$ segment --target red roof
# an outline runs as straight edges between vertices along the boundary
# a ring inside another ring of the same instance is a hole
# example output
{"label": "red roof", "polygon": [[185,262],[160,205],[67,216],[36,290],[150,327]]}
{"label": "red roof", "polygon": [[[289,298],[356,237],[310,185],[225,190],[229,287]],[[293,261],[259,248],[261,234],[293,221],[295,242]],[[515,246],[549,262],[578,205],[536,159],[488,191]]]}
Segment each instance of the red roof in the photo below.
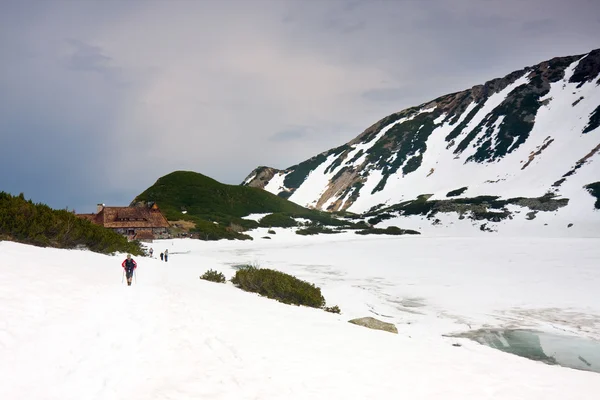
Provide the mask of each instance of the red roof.
{"label": "red roof", "polygon": [[152,207],[141,206],[131,207],[103,207],[99,213],[95,214],[77,214],[81,218],[86,219],[104,227],[113,229],[120,228],[167,228],[170,226],[167,220],[160,211],[157,205],[154,203]]}

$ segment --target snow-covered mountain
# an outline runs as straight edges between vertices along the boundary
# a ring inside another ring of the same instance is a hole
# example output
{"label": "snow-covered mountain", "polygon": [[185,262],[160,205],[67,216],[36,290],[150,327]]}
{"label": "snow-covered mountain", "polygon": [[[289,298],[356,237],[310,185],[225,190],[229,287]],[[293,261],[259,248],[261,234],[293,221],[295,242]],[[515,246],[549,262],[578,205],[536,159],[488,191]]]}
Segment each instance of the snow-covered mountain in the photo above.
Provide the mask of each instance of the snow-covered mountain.
{"label": "snow-covered mountain", "polygon": [[324,152],[284,171],[262,166],[256,169],[241,184],[262,188],[304,206],[330,211],[343,210],[360,213],[383,211],[407,215],[406,206],[419,202],[426,205],[428,216],[448,212],[471,212],[471,217],[483,203],[478,219],[495,220],[514,217],[510,207],[524,208],[523,216],[532,220],[539,211],[557,211],[570,216],[592,216],[600,223],[594,196],[598,197],[600,176],[600,48],[587,54],[555,58],[457,93],[449,94],[383,118],[347,144]]}

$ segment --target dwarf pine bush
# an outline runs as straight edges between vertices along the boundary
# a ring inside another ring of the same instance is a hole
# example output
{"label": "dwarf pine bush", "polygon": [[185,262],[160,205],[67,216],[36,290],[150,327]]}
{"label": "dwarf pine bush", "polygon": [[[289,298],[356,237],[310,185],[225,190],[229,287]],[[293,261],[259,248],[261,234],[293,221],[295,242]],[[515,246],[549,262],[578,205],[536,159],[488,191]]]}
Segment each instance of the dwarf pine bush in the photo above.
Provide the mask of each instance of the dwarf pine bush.
{"label": "dwarf pine bush", "polygon": [[292,217],[286,214],[282,213],[273,213],[263,217],[259,221],[259,225],[262,227],[269,227],[267,228],[276,227],[280,227],[284,228],[297,226],[298,224]]}
{"label": "dwarf pine bush", "polygon": [[309,282],[303,281],[291,275],[279,271],[248,266],[237,270],[231,282],[238,287],[246,291],[258,293],[262,295],[279,301],[288,304],[302,305],[317,308],[322,308],[325,304],[325,300],[319,288]]}
{"label": "dwarf pine bush", "polygon": [[338,231],[328,228],[324,226],[313,224],[312,224],[305,228],[299,229],[296,232],[296,234],[301,235],[314,235],[322,233],[323,234],[333,234],[341,232],[338,229]]}
{"label": "dwarf pine bush", "polygon": [[129,253],[142,256],[143,252],[139,242],[135,241],[130,242],[123,236],[113,231],[78,217],[72,212],[65,210],[55,210],[44,204],[26,200],[23,193],[16,197],[4,192],[0,192],[0,240],[7,240],[29,244],[37,246],[69,249],[83,247],[95,252],[106,254],[117,252]]}
{"label": "dwarf pine bush", "polygon": [[341,309],[336,305],[335,306],[329,307],[323,307],[324,310],[328,312],[333,313],[339,314],[341,313]]}
{"label": "dwarf pine bush", "polygon": [[362,230],[357,231],[354,233],[362,235],[375,234],[398,235],[403,235],[410,234],[417,235],[421,233],[414,230],[406,229],[402,229],[398,227],[394,226],[390,226],[384,229],[378,228],[370,228]]}
{"label": "dwarf pine bush", "polygon": [[220,272],[211,269],[207,270],[204,274],[200,276],[200,279],[218,283],[225,283],[226,279],[224,275]]}

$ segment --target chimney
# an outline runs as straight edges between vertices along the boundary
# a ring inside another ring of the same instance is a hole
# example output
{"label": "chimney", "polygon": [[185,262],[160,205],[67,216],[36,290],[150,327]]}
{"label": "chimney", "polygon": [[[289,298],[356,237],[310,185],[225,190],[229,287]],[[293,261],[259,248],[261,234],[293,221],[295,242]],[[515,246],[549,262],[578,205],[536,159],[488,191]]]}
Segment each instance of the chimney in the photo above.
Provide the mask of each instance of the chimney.
{"label": "chimney", "polygon": [[97,204],[97,213],[100,213],[103,209],[105,205],[103,204]]}

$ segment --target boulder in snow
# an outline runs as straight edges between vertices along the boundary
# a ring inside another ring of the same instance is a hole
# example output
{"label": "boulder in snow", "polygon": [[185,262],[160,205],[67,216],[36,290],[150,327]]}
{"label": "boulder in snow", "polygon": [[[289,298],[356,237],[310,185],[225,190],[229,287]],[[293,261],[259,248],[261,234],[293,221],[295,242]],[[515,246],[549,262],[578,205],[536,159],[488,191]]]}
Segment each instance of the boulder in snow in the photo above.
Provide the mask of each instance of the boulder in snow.
{"label": "boulder in snow", "polygon": [[393,333],[398,333],[396,326],[394,324],[381,321],[371,317],[365,317],[361,318],[353,319],[347,322],[366,327],[372,329],[381,330]]}

